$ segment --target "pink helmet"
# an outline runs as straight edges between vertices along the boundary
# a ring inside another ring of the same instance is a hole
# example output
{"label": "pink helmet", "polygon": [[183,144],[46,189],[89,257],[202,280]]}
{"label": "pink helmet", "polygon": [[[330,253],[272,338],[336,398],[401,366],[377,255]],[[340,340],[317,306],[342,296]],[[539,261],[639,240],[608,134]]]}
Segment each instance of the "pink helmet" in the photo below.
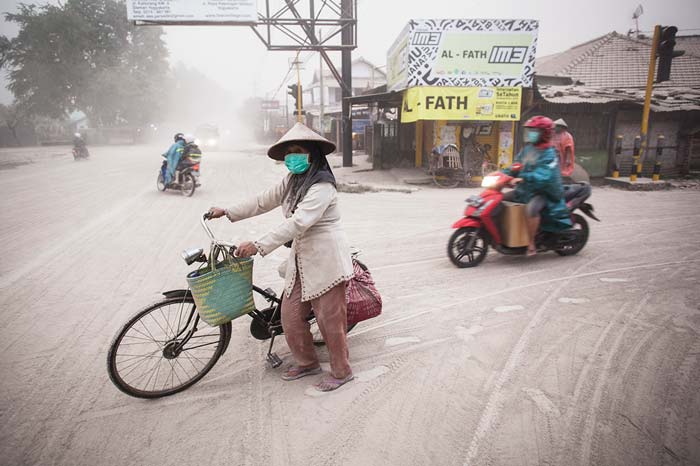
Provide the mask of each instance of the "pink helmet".
{"label": "pink helmet", "polygon": [[550,118],[543,116],[535,116],[529,119],[528,119],[524,126],[528,128],[532,128],[539,129],[541,133],[540,139],[536,145],[539,148],[545,148],[551,146],[554,132],[554,123]]}

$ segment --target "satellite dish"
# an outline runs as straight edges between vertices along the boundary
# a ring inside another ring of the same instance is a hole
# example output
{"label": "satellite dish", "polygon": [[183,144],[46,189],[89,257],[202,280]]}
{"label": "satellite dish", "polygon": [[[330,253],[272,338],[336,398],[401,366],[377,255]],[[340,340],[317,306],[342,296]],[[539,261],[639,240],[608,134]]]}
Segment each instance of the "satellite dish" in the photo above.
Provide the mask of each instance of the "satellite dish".
{"label": "satellite dish", "polygon": [[640,3],[640,6],[639,4],[633,13],[632,19],[638,19],[644,12],[642,5]]}

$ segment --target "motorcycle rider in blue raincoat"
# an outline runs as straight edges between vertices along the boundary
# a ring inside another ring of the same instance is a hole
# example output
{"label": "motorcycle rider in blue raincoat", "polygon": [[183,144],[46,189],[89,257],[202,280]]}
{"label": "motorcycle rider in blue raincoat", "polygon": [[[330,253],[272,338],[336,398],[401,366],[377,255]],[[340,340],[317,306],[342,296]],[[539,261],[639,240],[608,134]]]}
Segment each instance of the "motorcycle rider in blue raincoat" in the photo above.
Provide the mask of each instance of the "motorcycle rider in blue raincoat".
{"label": "motorcycle rider in blue raincoat", "polygon": [[552,120],[543,116],[535,116],[525,123],[524,139],[527,144],[516,156],[514,162],[523,165],[517,173],[512,167],[501,170],[508,175],[517,177],[512,181],[516,185],[515,190],[504,195],[504,200],[527,204],[526,210],[529,238],[527,256],[536,255],[535,237],[540,227],[543,231],[558,232],[572,227],[570,216],[563,197],[563,191],[557,153],[552,143],[554,125]]}
{"label": "motorcycle rider in blue raincoat", "polygon": [[174,136],[174,142],[163,156],[167,159],[167,169],[165,173],[164,180],[166,186],[172,182],[176,169],[181,158],[185,147],[185,139],[183,133],[176,133]]}

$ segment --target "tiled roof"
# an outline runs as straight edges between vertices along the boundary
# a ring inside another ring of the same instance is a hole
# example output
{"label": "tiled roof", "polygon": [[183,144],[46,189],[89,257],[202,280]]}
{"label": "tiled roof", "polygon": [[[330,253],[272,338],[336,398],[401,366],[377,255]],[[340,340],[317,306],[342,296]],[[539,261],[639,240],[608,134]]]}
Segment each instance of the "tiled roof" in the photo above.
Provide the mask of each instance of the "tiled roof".
{"label": "tiled roof", "polygon": [[[635,89],[630,88],[624,89],[608,89],[578,85],[537,85],[536,89],[540,96],[547,102],[559,104],[574,104],[585,103],[592,104],[621,103],[631,103],[643,106],[645,96],[645,89],[641,88]],[[683,111],[700,110],[700,86],[694,88],[686,87],[669,87],[653,90],[651,103],[651,110],[658,112]]]}
{"label": "tiled roof", "polygon": [[[589,87],[614,88],[641,88],[646,86],[651,47],[649,41],[635,39],[612,32],[603,36],[560,53],[540,58],[536,63],[536,74],[554,76],[567,76]],[[700,87],[700,56],[687,51],[685,55],[673,59],[670,81],[654,85],[661,87]],[[686,50],[691,49],[695,36],[690,36],[688,40],[678,37],[677,49],[683,49],[680,44],[687,46]]]}
{"label": "tiled roof", "polygon": [[700,35],[692,35],[690,36],[677,36],[676,39],[677,44],[675,48],[680,50],[684,50],[687,54],[691,54],[700,57]]}

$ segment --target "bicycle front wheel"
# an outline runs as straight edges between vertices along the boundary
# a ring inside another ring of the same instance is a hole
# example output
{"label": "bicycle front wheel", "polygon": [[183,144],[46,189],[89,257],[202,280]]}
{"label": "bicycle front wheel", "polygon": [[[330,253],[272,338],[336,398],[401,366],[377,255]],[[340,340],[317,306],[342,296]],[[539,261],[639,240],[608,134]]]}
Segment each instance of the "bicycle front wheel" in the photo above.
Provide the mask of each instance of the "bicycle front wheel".
{"label": "bicycle front wheel", "polygon": [[191,296],[166,299],[150,306],[134,315],[120,330],[115,337],[110,347],[107,358],[107,367],[110,378],[117,388],[128,395],[140,398],[157,398],[174,394],[189,388],[207,374],[216,363],[227,347],[231,334],[231,322],[214,328],[198,319],[195,304]]}

